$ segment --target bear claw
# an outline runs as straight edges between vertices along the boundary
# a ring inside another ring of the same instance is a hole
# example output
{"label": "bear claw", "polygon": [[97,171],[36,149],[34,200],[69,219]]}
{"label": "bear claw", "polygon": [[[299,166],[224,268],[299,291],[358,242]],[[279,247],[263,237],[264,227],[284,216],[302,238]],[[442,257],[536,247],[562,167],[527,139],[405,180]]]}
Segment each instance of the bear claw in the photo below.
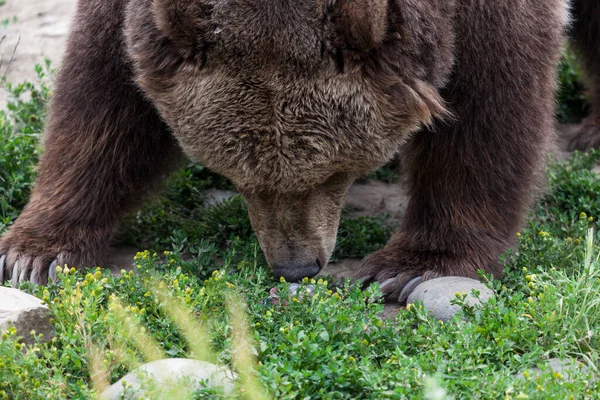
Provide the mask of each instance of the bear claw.
{"label": "bear claw", "polygon": [[[405,303],[408,297],[414,290],[423,280],[421,276],[417,276],[410,279],[405,283],[400,291],[397,301],[401,304]],[[397,277],[387,279],[380,283],[380,290],[384,295],[388,295],[398,290],[398,281]],[[360,277],[358,280],[362,285],[363,289],[369,286],[376,279],[372,276],[368,275]]]}
{"label": "bear claw", "polygon": [[56,281],[56,273],[58,261],[55,258],[50,265],[48,275],[48,280]]}
{"label": "bear claw", "polygon": [[19,283],[25,281],[26,271],[26,269],[20,270],[19,267],[19,260],[18,260],[14,262],[13,268],[11,276],[11,286],[13,287],[17,287]]}
{"label": "bear claw", "polygon": [[[42,285],[46,284],[42,277],[43,268],[37,268],[33,267],[20,269],[19,265],[19,260],[15,261],[10,274],[8,270],[10,268],[7,261],[8,257],[7,255],[0,255],[0,285],[1,285],[10,280],[12,287],[15,287],[24,282],[29,281],[36,285]],[[57,259],[54,259],[50,264],[48,270],[48,277],[47,281],[55,281],[56,277]],[[30,263],[24,262],[27,266]]]}
{"label": "bear claw", "polygon": [[381,292],[385,295],[387,295],[394,291],[396,288],[396,278],[390,278],[388,279],[387,279],[381,283],[380,284],[380,288]]}
{"label": "bear claw", "polygon": [[1,255],[0,258],[0,284],[3,284],[4,282],[4,277],[5,261],[7,256],[5,255]]}
{"label": "bear claw", "polygon": [[418,276],[408,281],[402,289],[398,298],[398,303],[402,304],[406,302],[409,296],[415,289],[418,286],[423,282],[422,277]]}
{"label": "bear claw", "polygon": [[366,275],[368,276],[363,276],[358,279],[358,280],[361,284],[361,286],[363,290],[367,288],[373,281],[374,279],[374,277],[370,275]]}

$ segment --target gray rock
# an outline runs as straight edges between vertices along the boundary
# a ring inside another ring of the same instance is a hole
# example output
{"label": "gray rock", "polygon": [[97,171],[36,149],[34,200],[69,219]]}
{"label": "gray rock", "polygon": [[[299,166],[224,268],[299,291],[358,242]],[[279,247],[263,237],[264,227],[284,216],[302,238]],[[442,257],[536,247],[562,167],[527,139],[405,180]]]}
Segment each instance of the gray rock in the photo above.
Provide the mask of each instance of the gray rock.
{"label": "gray rock", "polygon": [[[421,301],[426,309],[436,318],[443,321],[449,320],[457,313],[461,310],[461,306],[451,304],[451,300],[456,299],[456,292],[461,293],[465,292],[467,294],[466,303],[472,305],[485,301],[494,296],[493,291],[488,288],[478,280],[462,277],[444,277],[426,281],[417,286],[414,290],[408,297],[407,304],[413,303],[416,301]],[[472,289],[477,289],[480,293],[479,300],[472,295]]]}
{"label": "gray rock", "polygon": [[0,287],[0,331],[4,330],[13,324],[17,331],[17,335],[23,337],[23,341],[27,343],[33,342],[30,332],[35,329],[36,334],[43,334],[42,341],[46,341],[52,338],[54,333],[54,329],[50,322],[50,312],[47,306],[43,304],[41,300],[31,295],[14,288],[4,287]]}
{"label": "gray rock", "polygon": [[172,358],[159,360],[145,364],[122,378],[109,387],[100,395],[100,399],[105,400],[136,399],[144,397],[157,398],[165,398],[170,395],[177,399],[195,389],[202,387],[199,381],[206,381],[206,387],[222,387],[225,394],[229,394],[233,391],[235,375],[227,369],[218,367],[211,363],[197,360]]}
{"label": "gray rock", "polygon": [[555,372],[562,372],[566,370],[580,370],[583,372],[587,371],[587,367],[583,364],[577,360],[573,359],[566,359],[552,358],[547,360],[546,365],[550,368]]}
{"label": "gray rock", "polygon": [[[589,369],[582,363],[575,359],[569,359],[551,358],[544,362],[546,369],[556,373],[560,373],[565,380],[571,382],[575,375],[588,375]],[[535,367],[527,370],[527,378],[536,378],[542,374],[542,369]],[[525,378],[525,372],[518,375],[519,380]]]}

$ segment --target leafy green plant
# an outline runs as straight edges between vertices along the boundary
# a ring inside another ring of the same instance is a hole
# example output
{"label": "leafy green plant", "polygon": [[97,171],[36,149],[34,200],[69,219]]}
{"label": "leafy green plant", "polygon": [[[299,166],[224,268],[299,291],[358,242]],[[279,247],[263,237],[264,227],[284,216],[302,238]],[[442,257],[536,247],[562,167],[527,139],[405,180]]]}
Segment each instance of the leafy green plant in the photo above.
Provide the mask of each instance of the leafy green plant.
{"label": "leafy green plant", "polygon": [[348,218],[342,217],[340,221],[340,226],[338,232],[336,247],[332,259],[338,259],[348,257],[361,258],[383,247],[392,234],[395,228],[387,223],[386,218],[366,217]]}
{"label": "leafy green plant", "polygon": [[[598,372],[599,341],[593,333],[600,325],[600,316],[595,311],[600,300],[600,275],[597,262],[598,247],[593,246],[591,233],[578,244],[580,258],[573,261],[571,270],[541,266],[520,267],[522,259],[515,259],[502,280],[489,283],[498,296],[481,307],[464,307],[464,314],[444,324],[431,318],[419,303],[400,311],[395,321],[380,319],[383,303],[377,285],[363,291],[355,285],[306,279],[295,293],[286,282],[274,283],[258,259],[249,257],[236,265],[228,264],[209,272],[209,257],[184,261],[178,253],[152,254],[144,251],[135,257],[136,270],[112,277],[107,271],[91,270],[86,273],[60,269],[58,281],[44,289],[27,284],[24,288],[48,302],[56,325],[56,338],[47,344],[19,345],[11,330],[0,345],[0,361],[9,367],[0,370],[0,375],[31,376],[33,380],[3,379],[3,389],[8,398],[19,392],[31,398],[93,397],[94,389],[90,371],[93,349],[100,351],[106,382],[112,382],[141,363],[159,357],[195,357],[214,348],[214,362],[235,368],[236,341],[226,306],[232,293],[248,305],[246,310],[256,362],[253,373],[274,398],[287,399],[312,397],[337,399],[426,398],[433,384],[449,396],[462,397],[467,393],[478,398],[524,398],[564,398],[565,393],[580,398],[592,398],[599,388],[600,382],[588,376]],[[569,378],[543,368],[547,357],[581,360],[589,371]],[[572,248],[559,239],[524,230],[520,240],[554,242],[547,245],[556,252],[569,253]],[[198,398],[221,398],[213,391],[198,391]],[[274,286],[279,300],[273,302],[267,292]],[[539,377],[527,371],[537,365],[543,369]],[[198,336],[195,324],[199,324],[206,333]],[[58,386],[50,376],[61,376]],[[154,290],[148,282],[159,282]],[[193,317],[192,323],[181,315]],[[529,252],[527,246],[518,251]]]}

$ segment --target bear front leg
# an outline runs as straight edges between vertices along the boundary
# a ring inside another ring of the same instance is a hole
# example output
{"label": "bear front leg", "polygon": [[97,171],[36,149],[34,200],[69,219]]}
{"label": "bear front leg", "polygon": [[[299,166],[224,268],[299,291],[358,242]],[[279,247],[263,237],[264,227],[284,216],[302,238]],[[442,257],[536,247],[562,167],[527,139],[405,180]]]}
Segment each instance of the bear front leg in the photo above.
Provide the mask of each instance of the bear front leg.
{"label": "bear front leg", "polygon": [[48,123],[44,138],[44,151],[39,164],[39,173],[29,203],[14,224],[0,240],[0,283],[11,280],[13,285],[28,280],[42,285],[55,274],[56,265],[92,267],[105,262],[110,242],[125,212],[133,209],[158,179],[175,165],[181,154],[176,142],[151,104],[145,100],[133,82],[134,76],[125,56],[122,34],[123,7],[126,2],[118,0],[80,1],[74,26],[71,32],[64,61],[57,78],[55,90],[48,114]]}
{"label": "bear front leg", "polygon": [[[420,281],[445,276],[460,276],[478,278],[478,269],[498,277],[503,269],[498,257],[513,243],[538,183],[553,128],[555,69],[562,43],[560,14],[556,11],[556,20],[549,20],[550,12],[533,12],[529,15],[545,15],[543,20],[524,16],[521,9],[511,9],[508,4],[495,3],[487,8],[484,18],[479,9],[466,7],[457,15],[457,41],[455,69],[452,78],[442,93],[455,117],[453,121],[442,122],[413,136],[403,153],[403,164],[411,186],[411,197],[403,224],[384,248],[365,258],[358,275],[364,283],[377,281],[390,299],[404,302],[409,293]],[[559,8],[551,3],[538,3],[541,8]]]}
{"label": "bear front leg", "polygon": [[585,74],[590,96],[590,115],[575,129],[570,138],[569,150],[576,150],[585,151],[595,148],[600,148],[600,1],[578,0],[573,3],[574,9],[572,32],[572,44],[579,54]]}

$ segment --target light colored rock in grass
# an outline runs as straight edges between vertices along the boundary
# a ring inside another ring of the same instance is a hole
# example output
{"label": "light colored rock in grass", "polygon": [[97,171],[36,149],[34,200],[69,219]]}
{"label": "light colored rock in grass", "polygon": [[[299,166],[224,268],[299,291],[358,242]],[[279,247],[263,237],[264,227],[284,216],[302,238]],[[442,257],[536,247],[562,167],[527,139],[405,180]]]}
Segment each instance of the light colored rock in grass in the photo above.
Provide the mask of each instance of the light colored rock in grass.
{"label": "light colored rock in grass", "polygon": [[[443,321],[449,320],[457,313],[461,310],[461,306],[451,304],[451,301],[456,298],[456,293],[467,293],[466,303],[472,305],[485,301],[494,296],[494,292],[477,280],[461,277],[443,277],[426,281],[417,286],[414,290],[408,297],[407,304],[413,303],[416,301],[421,301],[426,309],[436,318]],[[479,299],[472,295],[472,289],[478,290],[480,293]]]}
{"label": "light colored rock in grass", "polygon": [[227,369],[218,367],[211,363],[197,360],[172,358],[168,359],[158,360],[145,364],[122,378],[109,387],[101,394],[100,399],[105,400],[136,399],[149,397],[156,398],[180,398],[196,388],[202,388],[201,381],[207,382],[205,387],[213,388],[222,387],[225,394],[229,394],[233,391],[235,375]]}
{"label": "light colored rock in grass", "polygon": [[54,329],[50,322],[50,313],[48,307],[42,304],[41,300],[31,295],[14,288],[4,287],[0,287],[0,331],[4,330],[13,324],[17,331],[17,335],[22,337],[26,343],[31,343],[33,339],[30,333],[33,329],[37,334],[43,334],[42,340],[47,341],[53,337]]}
{"label": "light colored rock in grass", "polygon": [[[545,361],[543,366],[541,367],[558,374],[564,379],[569,382],[573,382],[575,375],[583,375],[588,376],[589,370],[584,364],[577,360],[568,358],[564,359],[556,358],[552,358]],[[518,379],[529,378],[534,379],[542,374],[543,372],[541,368],[534,367],[527,370],[525,372],[518,375]]]}

